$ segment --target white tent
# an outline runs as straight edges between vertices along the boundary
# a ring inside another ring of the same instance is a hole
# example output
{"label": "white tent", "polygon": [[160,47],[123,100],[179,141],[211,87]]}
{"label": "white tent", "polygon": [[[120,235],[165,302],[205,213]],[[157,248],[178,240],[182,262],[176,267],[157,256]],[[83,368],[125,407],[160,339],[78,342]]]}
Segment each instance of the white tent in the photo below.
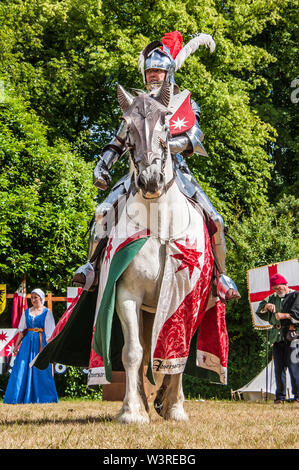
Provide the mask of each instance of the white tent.
{"label": "white tent", "polygon": [[[238,395],[239,396],[242,394],[243,399],[247,401],[259,401],[267,398],[270,399],[275,399],[275,394],[276,386],[273,359],[262,371],[262,372],[246,385],[239,389],[233,392],[234,396]],[[292,393],[291,386],[289,371],[287,369],[286,378],[286,400],[293,397]]]}

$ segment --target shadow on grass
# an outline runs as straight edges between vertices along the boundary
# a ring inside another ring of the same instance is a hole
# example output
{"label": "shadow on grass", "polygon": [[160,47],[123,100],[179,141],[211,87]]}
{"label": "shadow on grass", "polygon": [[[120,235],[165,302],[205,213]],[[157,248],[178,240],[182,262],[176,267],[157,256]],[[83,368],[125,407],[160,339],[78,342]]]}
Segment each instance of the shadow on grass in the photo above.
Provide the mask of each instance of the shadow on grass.
{"label": "shadow on grass", "polygon": [[9,420],[8,418],[0,420],[0,426],[28,425],[38,425],[38,426],[42,425],[55,424],[59,425],[66,424],[80,424],[101,423],[107,423],[115,421],[114,416],[108,415],[97,417],[91,416],[87,416],[84,418],[75,418],[77,417],[71,418],[71,417],[59,419],[60,418],[46,418],[48,417],[40,418],[27,418],[15,419]]}

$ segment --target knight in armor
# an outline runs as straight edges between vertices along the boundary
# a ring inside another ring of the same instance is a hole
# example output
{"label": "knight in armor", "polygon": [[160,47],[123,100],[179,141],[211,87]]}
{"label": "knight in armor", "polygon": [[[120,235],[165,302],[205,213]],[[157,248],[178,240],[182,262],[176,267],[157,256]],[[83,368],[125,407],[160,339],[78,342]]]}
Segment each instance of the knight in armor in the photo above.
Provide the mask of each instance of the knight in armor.
{"label": "knight in armor", "polygon": [[[200,107],[191,98],[188,116],[182,116],[177,113],[177,120],[173,122],[171,136],[169,141],[171,153],[176,173],[176,181],[181,191],[190,199],[201,208],[206,218],[207,224],[212,241],[216,270],[214,286],[218,295],[222,301],[241,298],[234,282],[225,273],[226,246],[223,220],[191,173],[185,159],[194,154],[204,156],[208,155],[202,143],[204,136],[199,124],[200,118]],[[171,85],[171,99],[169,107],[175,113],[179,108],[184,109],[183,104],[188,102],[188,89],[181,92],[174,78],[175,71],[183,65],[187,57],[200,46],[207,46],[212,53],[216,47],[212,36],[200,33],[192,39],[183,47],[181,34],[176,30],[175,32],[165,34],[161,41],[152,41],[140,54],[138,63],[147,92],[153,95],[166,79]],[[91,228],[88,258],[88,262],[77,270],[73,279],[74,284],[82,286],[88,291],[95,283],[95,268],[98,262],[99,247],[107,235],[107,224],[103,223],[105,217],[113,205],[121,195],[128,193],[130,185],[130,175],[127,174],[114,186],[105,201],[97,207]],[[113,166],[127,150],[125,142],[127,131],[127,123],[123,120],[116,135],[105,147],[94,170],[94,185],[101,190],[106,190],[111,182],[110,172]],[[193,118],[191,127],[187,125],[190,120],[190,111]]]}

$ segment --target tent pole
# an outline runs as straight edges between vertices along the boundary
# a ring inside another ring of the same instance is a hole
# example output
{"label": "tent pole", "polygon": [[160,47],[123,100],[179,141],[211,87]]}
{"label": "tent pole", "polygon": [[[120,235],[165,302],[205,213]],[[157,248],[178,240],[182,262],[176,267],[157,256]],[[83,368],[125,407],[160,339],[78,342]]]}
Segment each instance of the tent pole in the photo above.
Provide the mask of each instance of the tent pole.
{"label": "tent pole", "polygon": [[267,402],[268,398],[268,329],[266,329],[266,394],[265,399]]}

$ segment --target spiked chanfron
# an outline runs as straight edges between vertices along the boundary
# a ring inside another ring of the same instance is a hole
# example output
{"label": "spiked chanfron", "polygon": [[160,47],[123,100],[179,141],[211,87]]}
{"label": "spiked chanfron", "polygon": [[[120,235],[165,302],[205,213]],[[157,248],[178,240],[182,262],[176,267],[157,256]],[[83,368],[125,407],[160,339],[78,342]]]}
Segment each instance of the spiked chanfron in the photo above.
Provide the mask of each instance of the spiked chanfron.
{"label": "spiked chanfron", "polygon": [[162,87],[160,88],[158,93],[155,98],[158,101],[166,107],[169,105],[171,97],[171,88],[169,82],[165,81],[164,80]]}
{"label": "spiked chanfron", "polygon": [[119,104],[123,112],[126,112],[129,108],[133,102],[134,98],[134,96],[129,93],[120,85],[118,85],[117,88],[117,96]]}

